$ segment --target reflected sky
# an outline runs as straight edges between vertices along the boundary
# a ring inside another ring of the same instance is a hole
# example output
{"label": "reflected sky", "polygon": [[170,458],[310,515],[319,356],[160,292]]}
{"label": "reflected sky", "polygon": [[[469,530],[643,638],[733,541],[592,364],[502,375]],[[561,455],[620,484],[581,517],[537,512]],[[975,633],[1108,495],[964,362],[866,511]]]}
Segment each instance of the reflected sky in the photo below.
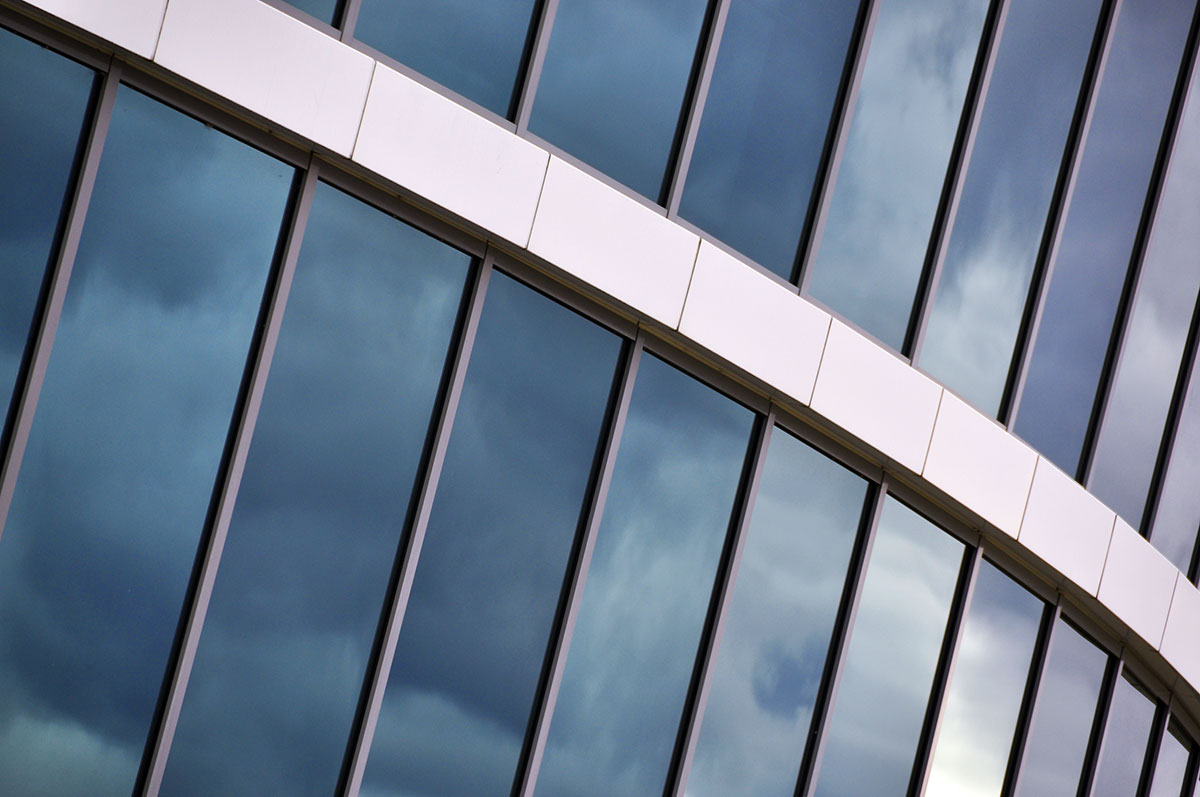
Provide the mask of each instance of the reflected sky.
{"label": "reflected sky", "polygon": [[520,76],[520,64],[532,22],[536,0],[363,0],[354,31],[354,37],[501,116],[507,116]]}
{"label": "reflected sky", "polygon": [[964,545],[890,496],[882,510],[841,680],[828,730],[828,737],[814,794],[822,795],[903,795],[906,791],[963,556]]}
{"label": "reflected sky", "polygon": [[1200,357],[1194,361],[1160,496],[1150,540],[1155,546],[1182,571],[1186,573],[1192,560],[1200,524],[1200,491],[1195,488],[1200,482]]}
{"label": "reflected sky", "polygon": [[1066,472],[1076,471],[1112,328],[1189,25],[1191,3],[1154,0],[1126,0],[1121,3],[1078,170],[1071,202],[1066,214],[1016,420],[1014,430]]}
{"label": "reflected sky", "polygon": [[501,273],[493,273],[411,594],[365,774],[364,795],[448,794],[461,795],[509,794],[572,544],[575,535],[616,372],[622,342],[617,336]]}
{"label": "reflected sky", "polygon": [[684,101],[684,94],[697,49],[706,0],[560,0],[529,125],[530,131],[652,200],[658,200]]}
{"label": "reflected sky", "polygon": [[1152,783],[1148,797],[1178,797],[1182,793],[1189,756],[1190,744],[1184,731],[1172,722],[1163,736],[1155,765]]}
{"label": "reflected sky", "polygon": [[1101,0],[1046,3],[1042,0],[1013,0],[1009,5],[987,95],[932,307],[918,365],[989,415],[995,415],[1000,404],[1027,295],[1076,102],[1095,31]]}
{"label": "reflected sky", "polygon": [[954,671],[947,693],[925,794],[949,797],[984,797],[1000,795],[1040,624],[1044,603],[986,560],[982,561],[959,642]]}
{"label": "reflected sky", "polygon": [[1200,185],[1200,61],[1192,75],[1191,96],[1177,134],[1176,143],[1144,259],[1120,363],[1112,389],[1094,459],[1089,489],[1113,508],[1135,528],[1139,526],[1177,377],[1188,330],[1196,304],[1200,281],[1197,254],[1200,250],[1200,200],[1195,186]]}
{"label": "reflected sky", "polygon": [[334,18],[339,0],[286,0],[289,4],[308,13],[316,18],[334,25],[335,20]]}
{"label": "reflected sky", "polygon": [[988,5],[987,0],[881,0],[858,95],[823,234],[810,265],[810,293],[893,348],[901,348],[928,244],[930,233]]}
{"label": "reflected sky", "polygon": [[810,0],[737,0],[731,3],[680,206],[680,215],[787,279],[791,279],[794,260],[859,4],[856,0],[841,0],[833,3]]}
{"label": "reflected sky", "polygon": [[796,781],[852,548],[858,530],[866,488],[864,480],[778,428],[770,444],[727,615],[687,787],[687,795],[793,795]]}
{"label": "reflected sky", "polygon": [[244,475],[164,780],[163,794],[330,794],[334,789],[414,482],[468,269],[469,257],[324,184],[318,187]]}
{"label": "reflected sky", "polygon": [[1092,792],[1095,797],[1126,797],[1136,792],[1142,770],[1156,705],[1125,676],[1117,680],[1105,727],[1103,746]]}
{"label": "reflected sky", "polygon": [[48,262],[86,112],[95,76],[93,71],[0,28],[0,412],[5,412],[19,369],[44,271]]}
{"label": "reflected sky", "polygon": [[1035,797],[1043,795],[1074,794],[1079,782],[1108,658],[1106,654],[1060,618],[1056,621],[1048,657],[1040,682],[1035,713],[1026,744],[1018,793]]}
{"label": "reflected sky", "polygon": [[556,797],[578,795],[644,795],[662,792],[720,555],[725,540],[754,417],[750,411],[650,355],[643,354],[587,579],[540,773],[536,793]]}
{"label": "reflected sky", "polygon": [[120,89],[90,208],[0,553],[0,793],[129,794],[133,783],[203,525],[293,174],[293,169],[127,88]]}

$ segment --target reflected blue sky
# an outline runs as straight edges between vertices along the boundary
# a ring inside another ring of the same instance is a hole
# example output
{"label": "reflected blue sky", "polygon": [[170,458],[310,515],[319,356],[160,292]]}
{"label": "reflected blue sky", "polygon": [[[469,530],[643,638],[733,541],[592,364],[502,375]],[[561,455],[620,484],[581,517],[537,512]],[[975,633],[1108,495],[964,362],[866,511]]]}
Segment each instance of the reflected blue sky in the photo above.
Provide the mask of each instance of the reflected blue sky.
{"label": "reflected blue sky", "polygon": [[163,784],[163,794],[329,794],[334,790],[423,447],[468,270],[469,257],[322,183],[317,190],[257,425]]}
{"label": "reflected blue sky", "polygon": [[332,24],[336,21],[334,18],[338,3],[338,0],[286,0],[289,4],[297,8],[306,12],[320,20]]}
{"label": "reflected blue sky", "polygon": [[294,170],[128,88],[120,90],[60,324],[0,552],[0,793],[128,794],[133,783],[197,548]]}

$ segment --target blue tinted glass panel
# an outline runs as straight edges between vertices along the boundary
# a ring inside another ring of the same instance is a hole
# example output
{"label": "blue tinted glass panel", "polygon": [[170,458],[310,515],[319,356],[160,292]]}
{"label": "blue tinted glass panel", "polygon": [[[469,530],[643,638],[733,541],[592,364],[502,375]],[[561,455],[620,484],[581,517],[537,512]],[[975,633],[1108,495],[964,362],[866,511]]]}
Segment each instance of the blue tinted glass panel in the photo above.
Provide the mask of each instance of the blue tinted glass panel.
{"label": "blue tinted glass panel", "polygon": [[1069,474],[1076,471],[1134,241],[1187,33],[1191,10],[1189,2],[1162,3],[1157,0],[1127,0],[1120,5],[1101,82],[1094,103],[1093,115],[1062,231],[1014,430]]}
{"label": "blue tinted glass panel", "polygon": [[809,730],[814,701],[826,659],[830,637],[862,511],[866,485],[863,480],[778,428],[772,437],[735,581],[687,787],[688,795],[793,795]]}
{"label": "blue tinted glass panel", "polygon": [[1195,254],[1200,251],[1200,226],[1196,222],[1196,188],[1200,183],[1200,81],[1200,65],[1192,76],[1192,94],[1183,117],[1145,256],[1120,363],[1112,389],[1095,454],[1089,488],[1136,528],[1140,523],[1171,400],[1180,369],[1181,358],[1200,287],[1200,274]]}
{"label": "blue tinted glass panel", "polygon": [[337,10],[338,0],[286,0],[289,4],[307,13],[320,20],[331,24],[335,23],[335,14]]}
{"label": "blue tinted glass panel", "polygon": [[953,674],[946,697],[925,794],[958,797],[1000,795],[1045,604],[987,561],[982,562],[960,639]]}
{"label": "blue tinted glass panel", "polygon": [[363,0],[354,32],[356,38],[501,116],[508,115],[520,77],[521,60],[532,23],[536,0]]}
{"label": "blue tinted glass panel", "polygon": [[0,412],[4,412],[19,369],[44,272],[52,249],[94,79],[93,71],[0,28]]}
{"label": "blue tinted glass panel", "polygon": [[832,717],[815,793],[821,795],[872,795],[905,794],[963,557],[964,545],[889,496],[880,519]]}
{"label": "blue tinted glass panel", "polygon": [[1178,797],[1182,794],[1191,745],[1182,729],[1172,722],[1163,736],[1155,765],[1149,797]]}
{"label": "blue tinted glass panel", "polygon": [[651,199],[659,199],[705,12],[706,0],[633,0],[617,3],[606,0],[560,0],[529,125],[530,131]]}
{"label": "blue tinted glass panel", "polygon": [[622,346],[618,337],[498,272],[491,281],[403,625],[365,775],[364,795],[432,794],[506,795],[510,792],[572,543],[575,537]]}
{"label": "blue tinted glass panel", "polygon": [[206,515],[293,175],[293,169],[125,87],[118,94],[97,181],[0,552],[0,675],[3,685],[0,793],[129,794],[134,782]]}
{"label": "blue tinted glass panel", "polygon": [[837,180],[833,187],[823,234],[810,266],[809,292],[896,350],[902,345],[924,259],[988,5],[987,0],[881,0]]}
{"label": "blue tinted glass panel", "polygon": [[1107,655],[1060,618],[1055,624],[1050,650],[1039,687],[1034,717],[1025,748],[1018,794],[1033,796],[1075,794],[1080,779],[1108,659]]}
{"label": "blue tinted glass panel", "polygon": [[541,767],[537,793],[548,796],[662,793],[720,554],[730,520],[752,424],[751,412],[648,354],[641,361],[603,519],[600,526]]}
{"label": "blue tinted glass panel", "polygon": [[1124,797],[1136,793],[1143,766],[1155,711],[1155,703],[1125,676],[1117,681],[1105,727],[1103,747],[1092,793],[1096,797]]}
{"label": "blue tinted glass panel", "polygon": [[1181,570],[1187,572],[1191,564],[1200,526],[1200,491],[1195,488],[1200,482],[1200,357],[1193,365],[1161,492],[1150,538],[1151,542]]}
{"label": "blue tinted glass panel", "polygon": [[1009,5],[991,79],[933,303],[919,363],[922,368],[990,415],[999,409],[1035,263],[1101,5],[1100,0],[1078,0],[1048,4],[1039,0],[1013,0]]}
{"label": "blue tinted glass panel", "polygon": [[737,0],[731,3],[680,206],[680,215],[789,280],[858,8],[857,0],[843,0],[834,3],[780,0]]}
{"label": "blue tinted glass panel", "polygon": [[334,791],[395,553],[398,545],[468,269],[467,256],[323,184],[317,190],[269,378],[164,781],[165,794],[329,794]]}

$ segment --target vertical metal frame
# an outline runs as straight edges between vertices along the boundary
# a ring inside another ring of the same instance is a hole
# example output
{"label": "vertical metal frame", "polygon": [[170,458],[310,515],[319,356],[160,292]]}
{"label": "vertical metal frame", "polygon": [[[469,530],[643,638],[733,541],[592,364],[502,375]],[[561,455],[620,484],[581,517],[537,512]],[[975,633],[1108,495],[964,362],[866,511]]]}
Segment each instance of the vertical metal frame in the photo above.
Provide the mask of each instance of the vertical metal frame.
{"label": "vertical metal frame", "polygon": [[609,421],[595,463],[593,483],[587,498],[566,574],[522,750],[511,793],[525,797],[533,795],[581,603],[598,531],[603,515],[645,342],[644,332],[628,345],[614,391]]}
{"label": "vertical metal frame", "polygon": [[519,72],[518,85],[515,89],[509,117],[515,122],[517,134],[522,135],[527,133],[533,104],[539,83],[558,6],[559,0],[541,0],[535,13],[531,31],[528,35],[526,49],[522,59],[522,68]]}
{"label": "vertical metal frame", "polygon": [[1061,597],[1057,604],[1046,604],[1030,665],[1029,673],[1019,712],[1000,797],[1014,797],[1018,794],[1025,761],[1024,753],[1036,720],[1041,684],[1054,642],[1055,630],[1062,611]]}
{"label": "vertical metal frame", "polygon": [[134,791],[140,795],[156,795],[159,791],[190,676],[244,470],[282,322],[316,188],[319,167],[314,158],[307,169],[297,173],[287,211],[282,221],[275,263],[265,289],[266,293],[253,339],[211,503],[175,637]]}
{"label": "vertical metal frame", "polygon": [[901,351],[915,363],[919,356],[945,258],[946,248],[953,230],[958,207],[987,96],[1010,4],[1009,0],[992,0],[989,6],[950,155],[943,186],[930,231],[930,237]]}
{"label": "vertical metal frame", "polygon": [[376,638],[367,669],[336,791],[339,795],[356,795],[359,791],[393,659],[437,489],[475,338],[492,269],[493,257],[489,251],[477,266],[460,322],[457,345],[450,354],[447,372],[438,398],[435,419],[431,425],[412,501],[384,605]]}
{"label": "vertical metal frame", "polygon": [[766,416],[757,416],[748,449],[737,500],[732,516],[699,646],[697,657],[684,705],[682,718],[663,794],[683,796],[711,686],[713,670],[731,599],[772,433],[775,425],[775,409],[771,408]]}
{"label": "vertical metal frame", "polygon": [[94,95],[72,184],[66,199],[67,208],[45,276],[32,330],[9,411],[3,461],[0,465],[0,536],[3,531],[15,492],[15,487],[61,316],[68,286],[81,239],[120,82],[122,63],[113,59],[107,72],[97,76],[99,86]]}
{"label": "vertical metal frame", "polygon": [[339,0],[336,18],[337,22],[336,26],[340,31],[340,42],[353,42],[356,25],[361,8],[362,0]]}
{"label": "vertical metal frame", "polygon": [[1156,772],[1158,757],[1167,728],[1170,714],[1169,704],[1156,703],[1149,736],[1147,742],[1137,790],[1137,795],[1148,795]]}
{"label": "vertical metal frame", "polygon": [[1124,655],[1109,657],[1097,704],[1092,727],[1080,777],[1077,797],[1091,797],[1105,741],[1107,722],[1117,683],[1122,674],[1124,666]]}

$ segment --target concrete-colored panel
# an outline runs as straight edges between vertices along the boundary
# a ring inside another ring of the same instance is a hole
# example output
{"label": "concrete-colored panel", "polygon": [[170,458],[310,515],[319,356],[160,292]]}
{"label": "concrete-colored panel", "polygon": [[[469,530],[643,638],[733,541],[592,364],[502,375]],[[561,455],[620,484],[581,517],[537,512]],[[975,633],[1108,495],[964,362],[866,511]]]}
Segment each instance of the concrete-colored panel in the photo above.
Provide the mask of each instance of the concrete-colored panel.
{"label": "concrete-colored panel", "polygon": [[830,322],[830,316],[790,290],[707,242],[702,241],[680,323],[680,332],[794,399],[806,404],[810,401]]}
{"label": "concrete-colored panel", "polygon": [[146,58],[153,57],[168,0],[26,0],[31,5],[41,9],[71,24],[88,31],[124,49]]}
{"label": "concrete-colored panel", "polygon": [[811,404],[814,410],[872,447],[889,459],[914,472],[920,473],[927,452],[942,391],[940,386],[867,338],[835,319],[832,321]]}
{"label": "concrete-colored panel", "polygon": [[942,400],[923,473],[925,478],[1005,533],[1017,537],[1037,460],[1036,453],[994,421],[976,410],[948,391]]}
{"label": "concrete-colored panel", "polygon": [[530,234],[549,155],[540,148],[390,68],[377,65],[353,157],[355,161],[411,191],[509,241],[525,247]]}
{"label": "concrete-colored panel", "polygon": [[624,303],[673,329],[678,327],[699,243],[699,237],[627,196],[556,157],[551,157],[529,244],[530,251]]}
{"label": "concrete-colored panel", "polygon": [[337,153],[348,156],[353,149],[375,61],[290,16],[257,0],[170,0],[154,61],[211,91]]}
{"label": "concrete-colored panel", "polygon": [[1200,591],[1185,578],[1182,573],[1178,574],[1160,650],[1162,654],[1175,670],[1195,688],[1200,689]]}
{"label": "concrete-colored panel", "polygon": [[1032,552],[1090,594],[1095,595],[1098,590],[1116,517],[1115,513],[1046,459],[1039,457],[1018,540]]}
{"label": "concrete-colored panel", "polygon": [[1131,629],[1154,648],[1158,647],[1162,639],[1178,571],[1176,567],[1125,521],[1117,519],[1112,535],[1108,553],[1097,597]]}

